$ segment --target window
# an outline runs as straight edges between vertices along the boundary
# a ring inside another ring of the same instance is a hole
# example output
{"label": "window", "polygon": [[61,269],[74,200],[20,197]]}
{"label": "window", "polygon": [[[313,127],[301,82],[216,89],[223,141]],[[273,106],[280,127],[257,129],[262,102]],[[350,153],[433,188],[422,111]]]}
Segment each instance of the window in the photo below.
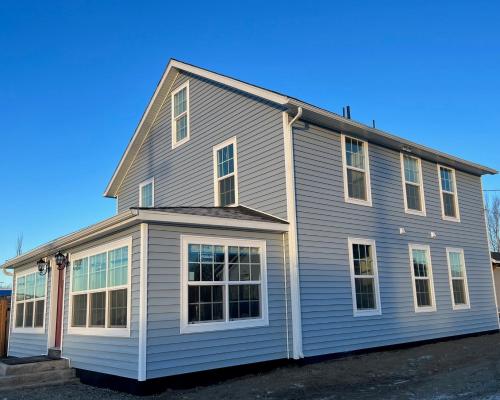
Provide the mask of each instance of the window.
{"label": "window", "polygon": [[351,203],[372,206],[369,167],[368,143],[357,139],[342,135],[342,151],[345,201]]}
{"label": "window", "polygon": [[429,246],[421,245],[413,245],[409,244],[410,260],[410,264],[414,297],[415,312],[435,311],[436,309],[433,280],[432,267],[431,263],[430,250]]}
{"label": "window", "polygon": [[426,216],[426,213],[422,172],[421,161],[419,158],[401,153],[401,165],[403,184],[403,188],[405,211],[407,213]]}
{"label": "window", "polygon": [[470,308],[468,289],[465,265],[464,254],[463,249],[446,248],[449,271],[449,276],[453,309],[465,309]]}
{"label": "window", "polygon": [[189,115],[189,81],[188,81],[172,92],[171,100],[172,104],[172,149],[188,141],[190,136]]}
{"label": "window", "polygon": [[70,334],[129,336],[129,327],[130,305],[129,299],[130,293],[131,238],[126,238],[77,254],[73,255],[71,267],[70,326],[68,330]]}
{"label": "window", "polygon": [[14,309],[15,314],[14,321],[14,330],[18,330],[24,332],[43,333],[44,331],[46,292],[47,280],[46,275],[41,275],[37,271],[16,276],[15,306]]}
{"label": "window", "polygon": [[237,164],[237,151],[236,136],[223,143],[214,147],[214,164],[215,190],[215,205],[221,207],[234,205],[238,205],[238,187]]}
{"label": "window", "polygon": [[217,238],[182,236],[182,271],[181,290],[182,294],[181,309],[181,333],[198,332],[268,325],[267,304],[266,269],[266,247],[264,241]]}
{"label": "window", "polygon": [[456,221],[459,222],[460,220],[456,185],[455,170],[438,165],[439,182],[441,195],[442,217],[446,220]]}
{"label": "window", "polygon": [[154,207],[154,178],[153,178],[141,183],[139,186],[139,206],[142,207]]}
{"label": "window", "polygon": [[380,298],[378,276],[376,250],[374,240],[358,239],[349,238],[348,242],[349,246],[350,268],[354,316],[381,315]]}

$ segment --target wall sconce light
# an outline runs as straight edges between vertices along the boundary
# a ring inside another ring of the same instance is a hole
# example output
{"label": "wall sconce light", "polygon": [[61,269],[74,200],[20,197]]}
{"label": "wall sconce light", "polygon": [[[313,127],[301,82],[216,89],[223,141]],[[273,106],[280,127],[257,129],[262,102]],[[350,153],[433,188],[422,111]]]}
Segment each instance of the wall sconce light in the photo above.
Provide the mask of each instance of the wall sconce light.
{"label": "wall sconce light", "polygon": [[50,261],[47,260],[47,261],[42,258],[41,259],[37,261],[37,266],[39,274],[42,275],[42,276],[47,274],[50,270]]}
{"label": "wall sconce light", "polygon": [[61,251],[59,251],[54,255],[56,265],[57,265],[58,270],[62,270],[70,264],[69,260],[69,256],[68,254],[64,255]]}

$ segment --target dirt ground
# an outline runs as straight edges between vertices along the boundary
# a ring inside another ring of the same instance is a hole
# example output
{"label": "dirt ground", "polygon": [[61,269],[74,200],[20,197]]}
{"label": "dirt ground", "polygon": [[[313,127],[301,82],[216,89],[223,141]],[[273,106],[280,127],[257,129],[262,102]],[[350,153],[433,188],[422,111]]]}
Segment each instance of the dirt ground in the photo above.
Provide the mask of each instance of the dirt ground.
{"label": "dirt ground", "polygon": [[[407,349],[379,352],[299,366],[293,365],[279,368],[262,374],[245,376],[209,386],[185,390],[170,390],[158,396],[146,397],[141,399],[176,400],[255,399],[264,400],[281,399],[348,400],[367,399],[431,399],[435,400],[468,399],[500,400],[500,334],[487,335],[420,346]],[[137,397],[75,383],[62,386],[55,386],[12,392],[0,393],[0,400],[23,399],[37,400],[84,399],[88,400],[99,399],[140,399]]]}

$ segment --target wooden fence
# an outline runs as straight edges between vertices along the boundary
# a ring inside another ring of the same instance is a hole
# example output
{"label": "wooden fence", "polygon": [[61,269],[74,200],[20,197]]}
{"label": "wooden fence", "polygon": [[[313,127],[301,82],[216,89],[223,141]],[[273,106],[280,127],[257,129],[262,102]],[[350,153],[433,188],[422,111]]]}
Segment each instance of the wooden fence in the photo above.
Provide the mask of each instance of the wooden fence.
{"label": "wooden fence", "polygon": [[9,315],[9,311],[10,301],[6,298],[0,298],[0,357],[6,357],[7,353],[8,335]]}

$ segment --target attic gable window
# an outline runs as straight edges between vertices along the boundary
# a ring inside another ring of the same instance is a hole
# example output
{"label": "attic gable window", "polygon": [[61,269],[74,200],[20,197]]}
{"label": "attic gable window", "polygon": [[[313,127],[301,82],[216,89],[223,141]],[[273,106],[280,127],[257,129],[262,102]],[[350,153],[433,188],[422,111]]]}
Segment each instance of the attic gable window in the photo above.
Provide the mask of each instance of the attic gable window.
{"label": "attic gable window", "polygon": [[342,135],[341,138],[344,185],[344,194],[346,202],[351,203],[370,206],[372,205],[370,179],[368,147],[368,143],[364,141],[354,138],[348,136]]}
{"label": "attic gable window", "polygon": [[154,178],[153,178],[141,183],[139,186],[139,206],[142,207],[154,207]]}
{"label": "attic gable window", "polygon": [[172,149],[188,141],[190,137],[189,114],[189,80],[172,92],[171,98],[172,108]]}
{"label": "attic gable window", "polygon": [[215,205],[220,207],[236,205],[238,204],[238,186],[237,163],[237,150],[236,137],[235,137],[214,147],[213,151],[214,155],[214,178]]}
{"label": "attic gable window", "polygon": [[442,217],[445,220],[460,222],[460,219],[456,183],[455,170],[450,168],[445,167],[438,165],[438,170],[440,190],[441,195]]}

